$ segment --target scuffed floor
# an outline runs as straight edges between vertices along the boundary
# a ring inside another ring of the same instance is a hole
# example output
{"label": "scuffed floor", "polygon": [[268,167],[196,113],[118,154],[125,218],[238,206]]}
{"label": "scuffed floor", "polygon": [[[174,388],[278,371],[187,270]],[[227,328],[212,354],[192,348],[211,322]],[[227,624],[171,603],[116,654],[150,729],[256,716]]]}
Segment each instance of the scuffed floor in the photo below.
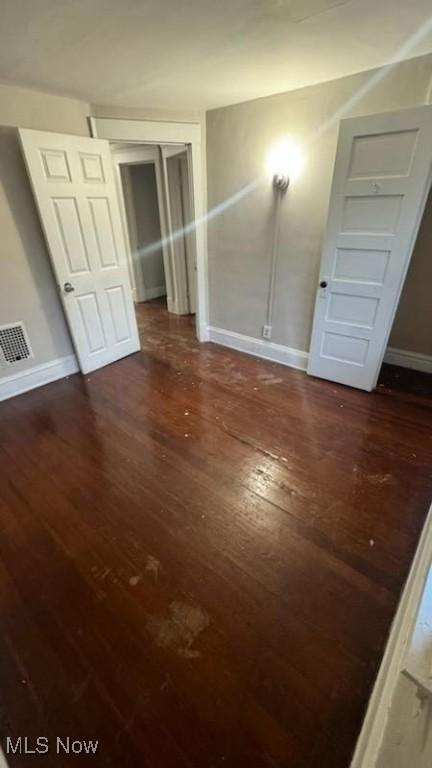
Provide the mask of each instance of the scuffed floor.
{"label": "scuffed floor", "polygon": [[[228,766],[232,768],[347,768],[398,600],[428,508],[432,490],[432,409],[423,392],[387,380],[371,395],[309,377],[303,373],[194,339],[193,318],[169,316],[159,301],[137,306],[143,351],[85,377],[77,375],[0,404],[0,726],[3,745],[6,735],[70,736],[100,740],[92,765],[167,768]],[[49,753],[43,766],[70,765],[70,759]],[[13,757],[11,765],[27,764],[28,758]]]}

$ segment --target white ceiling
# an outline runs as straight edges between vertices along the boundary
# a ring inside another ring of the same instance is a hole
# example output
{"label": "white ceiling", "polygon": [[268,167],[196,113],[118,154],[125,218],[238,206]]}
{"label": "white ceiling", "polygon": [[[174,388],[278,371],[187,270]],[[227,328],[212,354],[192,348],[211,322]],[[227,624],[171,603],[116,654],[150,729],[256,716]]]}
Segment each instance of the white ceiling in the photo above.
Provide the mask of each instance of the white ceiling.
{"label": "white ceiling", "polygon": [[2,0],[0,36],[0,80],[57,92],[85,99],[93,103],[120,106],[177,109],[208,109],[332,79],[387,63],[393,57],[408,58],[432,50],[432,31],[401,53],[400,48],[432,18],[431,0],[33,0]]}

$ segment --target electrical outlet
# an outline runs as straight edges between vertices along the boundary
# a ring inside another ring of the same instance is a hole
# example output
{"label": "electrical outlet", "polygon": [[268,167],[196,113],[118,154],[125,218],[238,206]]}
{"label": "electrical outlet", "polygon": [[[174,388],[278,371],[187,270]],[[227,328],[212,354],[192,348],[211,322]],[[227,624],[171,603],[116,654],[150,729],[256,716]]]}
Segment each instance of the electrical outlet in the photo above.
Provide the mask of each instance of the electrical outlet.
{"label": "electrical outlet", "polygon": [[268,340],[271,339],[272,327],[273,326],[268,325],[264,325],[263,327],[262,334],[263,338]]}

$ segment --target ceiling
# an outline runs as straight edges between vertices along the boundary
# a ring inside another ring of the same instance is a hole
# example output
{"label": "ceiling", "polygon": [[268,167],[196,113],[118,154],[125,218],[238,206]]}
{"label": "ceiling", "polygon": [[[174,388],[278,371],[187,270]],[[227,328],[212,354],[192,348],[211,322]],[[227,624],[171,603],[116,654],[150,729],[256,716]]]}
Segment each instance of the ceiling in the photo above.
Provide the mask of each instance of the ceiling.
{"label": "ceiling", "polygon": [[[2,0],[0,35],[0,80],[74,96],[96,104],[171,109],[207,109],[309,85],[385,64],[394,57],[406,58],[432,51],[431,0],[36,0]],[[420,30],[424,32],[429,18],[429,32],[412,44],[407,41]]]}

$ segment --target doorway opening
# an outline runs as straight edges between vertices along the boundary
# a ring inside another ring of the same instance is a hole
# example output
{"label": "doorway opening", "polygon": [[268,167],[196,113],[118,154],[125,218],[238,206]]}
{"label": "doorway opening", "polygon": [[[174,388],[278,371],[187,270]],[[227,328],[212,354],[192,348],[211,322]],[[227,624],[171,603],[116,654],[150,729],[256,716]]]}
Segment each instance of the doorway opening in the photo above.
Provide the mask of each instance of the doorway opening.
{"label": "doorway opening", "polygon": [[[135,304],[140,305],[155,302],[171,315],[194,315],[196,311],[196,257],[193,237],[191,232],[193,219],[191,202],[192,198],[187,149],[186,145],[138,144],[114,142],[110,144],[128,259],[129,275]],[[144,307],[140,306],[140,319],[145,315]]]}
{"label": "doorway opening", "polygon": [[432,189],[431,187],[426,203],[406,276],[393,322],[386,353],[379,377],[378,386],[420,394],[430,397],[432,393],[432,303],[430,299],[430,288],[432,281],[432,262],[431,253],[432,231]]}

